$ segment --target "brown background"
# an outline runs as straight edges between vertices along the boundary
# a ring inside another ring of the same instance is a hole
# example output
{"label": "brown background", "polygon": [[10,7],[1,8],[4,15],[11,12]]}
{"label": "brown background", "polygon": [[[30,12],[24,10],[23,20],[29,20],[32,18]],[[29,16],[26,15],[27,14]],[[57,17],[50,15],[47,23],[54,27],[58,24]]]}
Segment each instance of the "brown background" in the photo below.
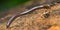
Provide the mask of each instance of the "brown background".
{"label": "brown background", "polygon": [[[6,24],[8,19],[14,14],[18,12],[21,12],[25,10],[25,8],[27,5],[27,4],[20,6],[9,10],[12,10],[7,12],[9,13],[6,13],[5,17],[1,18],[2,20],[0,24],[0,30],[56,30],[54,29],[59,30],[60,26],[60,4],[57,4],[48,8],[49,9],[41,8],[43,9],[38,9],[32,12],[22,16],[17,17],[15,20],[14,22],[13,20],[13,22],[9,28],[6,28]],[[44,15],[46,14],[46,13],[46,11],[49,15],[46,19]],[[29,2],[28,1],[28,5],[30,5],[32,4],[29,4],[30,3],[31,3],[33,2]],[[45,13],[45,14],[44,14],[44,13]]]}

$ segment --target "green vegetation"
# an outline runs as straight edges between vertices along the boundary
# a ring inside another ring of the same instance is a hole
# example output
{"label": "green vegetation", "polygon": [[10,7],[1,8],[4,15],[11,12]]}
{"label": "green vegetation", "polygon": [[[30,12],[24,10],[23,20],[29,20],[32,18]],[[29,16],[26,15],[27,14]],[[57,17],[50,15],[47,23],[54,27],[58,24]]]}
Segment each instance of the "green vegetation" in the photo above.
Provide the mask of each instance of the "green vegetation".
{"label": "green vegetation", "polygon": [[7,9],[18,6],[19,5],[23,4],[28,1],[31,1],[29,0],[0,0],[0,12],[7,11],[4,9]]}

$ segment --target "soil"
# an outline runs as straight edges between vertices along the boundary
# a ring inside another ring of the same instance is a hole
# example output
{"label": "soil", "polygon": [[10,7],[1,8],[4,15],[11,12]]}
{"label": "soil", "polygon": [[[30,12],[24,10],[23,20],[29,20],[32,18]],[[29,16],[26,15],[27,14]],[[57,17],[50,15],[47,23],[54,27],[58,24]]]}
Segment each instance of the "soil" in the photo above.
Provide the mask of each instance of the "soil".
{"label": "soil", "polygon": [[[6,28],[6,24],[9,18],[13,15],[18,12],[19,12],[21,11],[19,10],[24,11],[25,8],[22,9],[22,7],[19,7],[15,9],[10,9],[11,11],[10,10],[4,18],[1,18],[0,26],[0,30],[60,30],[59,27],[60,29],[60,4],[56,4],[56,5],[50,7],[46,9],[47,8],[37,9],[34,11],[30,13],[26,14],[22,16],[17,17],[12,23],[9,28]],[[15,10],[15,11],[14,12],[14,10]],[[17,10],[17,11],[16,12],[16,10]]]}

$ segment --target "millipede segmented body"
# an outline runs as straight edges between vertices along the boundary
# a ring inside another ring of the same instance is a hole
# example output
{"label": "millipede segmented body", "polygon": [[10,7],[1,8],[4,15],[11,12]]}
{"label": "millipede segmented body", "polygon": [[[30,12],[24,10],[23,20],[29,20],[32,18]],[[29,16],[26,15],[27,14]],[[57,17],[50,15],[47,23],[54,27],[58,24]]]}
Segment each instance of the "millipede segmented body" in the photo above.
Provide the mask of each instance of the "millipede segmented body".
{"label": "millipede segmented body", "polygon": [[36,6],[29,9],[26,9],[28,10],[21,13],[18,13],[12,16],[8,21],[6,25],[7,29],[14,20],[16,18],[19,16],[21,16],[30,12],[36,9],[40,8],[49,7],[54,5],[60,2],[60,0],[59,1],[57,0],[57,2],[48,4],[47,2],[47,6],[43,5]]}

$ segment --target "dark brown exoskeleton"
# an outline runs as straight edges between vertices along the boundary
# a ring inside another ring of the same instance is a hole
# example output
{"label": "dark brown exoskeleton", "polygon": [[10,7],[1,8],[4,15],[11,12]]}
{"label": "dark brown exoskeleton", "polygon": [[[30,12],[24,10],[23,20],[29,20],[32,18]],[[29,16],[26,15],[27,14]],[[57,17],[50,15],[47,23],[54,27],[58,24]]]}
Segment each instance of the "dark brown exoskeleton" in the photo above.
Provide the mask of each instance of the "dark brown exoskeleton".
{"label": "dark brown exoskeleton", "polygon": [[[46,2],[39,3],[38,5],[38,3],[34,5],[32,5],[26,8],[27,10],[21,13],[18,13],[12,16],[8,21],[6,25],[7,29],[9,27],[13,20],[19,16],[25,15],[26,14],[38,8],[44,8],[52,6],[58,3],[60,3],[60,0],[43,0]],[[43,5],[46,4],[48,5]]]}

